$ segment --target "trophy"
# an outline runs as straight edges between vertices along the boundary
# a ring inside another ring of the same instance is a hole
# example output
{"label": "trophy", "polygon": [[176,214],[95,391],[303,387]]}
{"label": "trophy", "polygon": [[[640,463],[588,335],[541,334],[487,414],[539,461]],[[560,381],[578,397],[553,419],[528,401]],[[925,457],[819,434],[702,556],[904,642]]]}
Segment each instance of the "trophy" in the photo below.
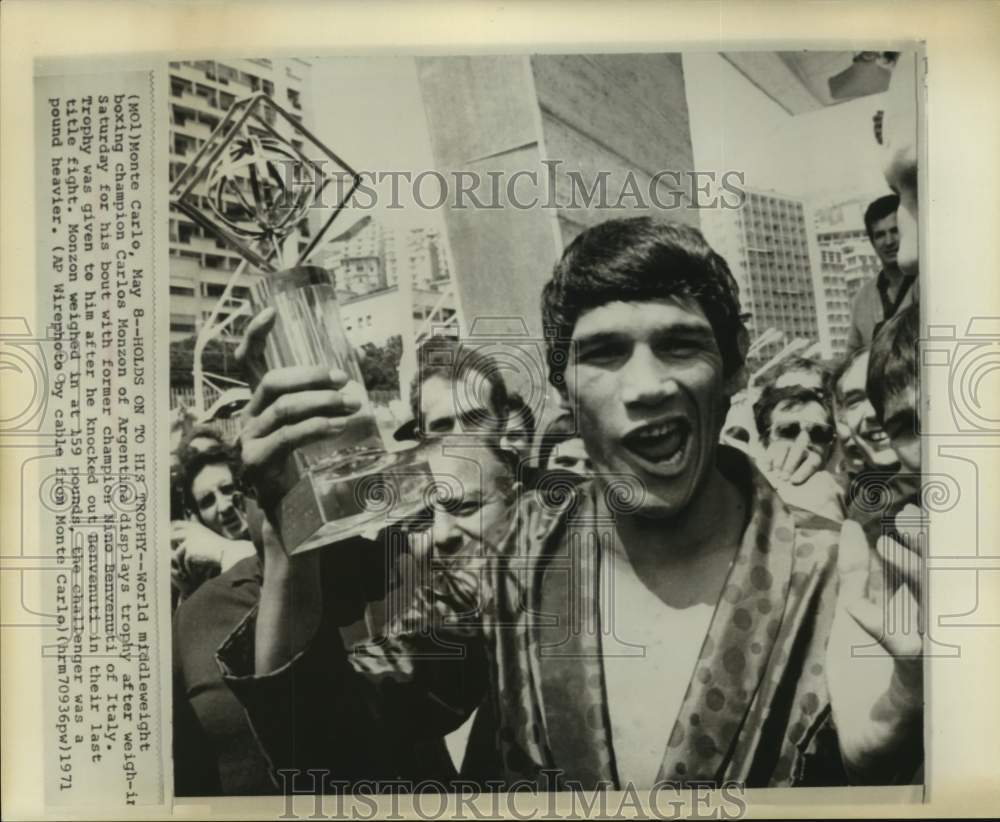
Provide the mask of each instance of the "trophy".
{"label": "trophy", "polygon": [[[258,382],[269,369],[293,365],[322,365],[342,370],[350,378],[345,390],[361,402],[361,409],[346,419],[343,431],[293,450],[284,468],[286,493],[274,506],[275,523],[287,552],[294,554],[379,529],[389,522],[411,516],[424,507],[423,493],[430,483],[430,472],[414,451],[388,453],[371,408],[355,353],[343,330],[332,272],[306,263],[359,183],[361,177],[264,93],[237,100],[188,166],[180,174],[171,189],[171,205],[232,246],[262,275],[250,289],[255,312],[271,306],[276,312],[276,321],[267,339],[263,367],[251,375]],[[298,229],[313,207],[328,207],[323,199],[335,183],[337,190],[324,225],[301,250]],[[279,121],[296,137],[290,140],[277,131]]]}

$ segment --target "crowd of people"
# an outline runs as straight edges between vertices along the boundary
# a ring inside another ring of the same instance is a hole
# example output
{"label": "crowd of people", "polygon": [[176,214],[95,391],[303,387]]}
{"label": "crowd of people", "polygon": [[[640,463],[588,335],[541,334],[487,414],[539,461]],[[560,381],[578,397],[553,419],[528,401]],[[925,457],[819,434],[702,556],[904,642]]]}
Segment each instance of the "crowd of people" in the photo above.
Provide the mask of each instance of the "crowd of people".
{"label": "crowd of people", "polygon": [[[735,284],[726,265],[693,228],[641,218],[604,223],[584,233],[568,248],[543,296],[544,319],[563,332],[550,343],[550,379],[563,402],[539,432],[535,411],[511,391],[491,357],[459,340],[432,337],[421,346],[410,399],[414,419],[395,433],[424,451],[432,474],[452,481],[401,541],[382,534],[289,558],[268,515],[282,490],[275,482],[289,449],[315,435],[306,421],[338,422],[352,411],[340,398],[344,375],[306,366],[271,373],[255,388],[236,448],[205,427],[190,430],[177,449],[173,567],[177,601],[174,636],[177,787],[179,794],[260,794],[278,790],[276,768],[326,768],[340,779],[472,780],[499,786],[557,767],[565,778],[649,786],[656,780],[729,776],[762,785],[908,780],[920,764],[920,689],[904,656],[893,660],[901,671],[870,696],[872,705],[892,692],[895,709],[876,721],[847,697],[839,711],[834,673],[816,675],[828,665],[842,596],[845,520],[862,526],[861,561],[868,576],[874,542],[904,503],[918,502],[919,452],[916,448],[916,303],[889,312],[870,342],[833,364],[795,358],[770,374],[753,401],[753,432],[726,423],[733,397],[743,391],[746,343]],[[580,527],[598,531],[599,556],[574,556],[572,573],[589,577],[581,587],[558,582],[545,566],[567,556]],[[591,609],[597,629],[573,630],[563,618],[549,625],[539,614],[567,614]],[[601,653],[609,635],[644,649],[642,657]],[[243,353],[263,344],[269,325],[266,315],[250,325]],[[895,506],[872,505],[871,482],[882,500],[888,487]],[[854,625],[869,625],[869,643],[886,639],[855,612]]]}
{"label": "crowd of people", "polygon": [[[175,771],[177,795],[254,794],[322,789],[315,780],[449,787],[471,783],[498,791],[527,783],[546,790],[734,780],[752,786],[878,784],[919,782],[923,760],[923,693],[918,630],[887,630],[886,613],[918,614],[923,588],[910,515],[920,502],[916,257],[903,255],[897,217],[901,201],[915,224],[915,170],[898,143],[886,179],[903,195],[878,199],[868,210],[865,227],[884,269],[855,300],[849,353],[835,363],[795,357],[746,386],[748,340],[736,283],[724,261],[691,226],[642,218],[606,221],[582,232],[568,246],[540,295],[543,325],[558,332],[548,338],[548,376],[560,410],[542,414],[511,389],[494,360],[466,341],[432,337],[420,347],[409,397],[412,419],[394,435],[420,451],[438,485],[421,516],[316,550],[289,555],[272,515],[287,486],[282,468],[291,450],[343,425],[356,408],[343,397],[347,376],[321,366],[270,370],[253,389],[235,445],[197,427],[177,447],[173,503]],[[250,322],[238,356],[257,358],[275,318],[266,311]],[[752,424],[733,413],[738,398],[752,407]]]}

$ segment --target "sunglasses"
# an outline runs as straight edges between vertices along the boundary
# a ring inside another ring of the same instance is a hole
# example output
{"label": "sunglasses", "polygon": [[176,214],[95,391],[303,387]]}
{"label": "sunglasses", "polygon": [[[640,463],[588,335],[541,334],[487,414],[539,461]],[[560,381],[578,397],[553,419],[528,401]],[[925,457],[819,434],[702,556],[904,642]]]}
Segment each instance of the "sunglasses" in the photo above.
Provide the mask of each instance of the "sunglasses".
{"label": "sunglasses", "polygon": [[[813,444],[823,446],[828,445],[833,441],[834,432],[831,426],[817,424],[806,426],[809,438]],[[804,427],[799,422],[788,422],[776,426],[772,431],[772,436],[778,439],[794,441],[798,438]]]}

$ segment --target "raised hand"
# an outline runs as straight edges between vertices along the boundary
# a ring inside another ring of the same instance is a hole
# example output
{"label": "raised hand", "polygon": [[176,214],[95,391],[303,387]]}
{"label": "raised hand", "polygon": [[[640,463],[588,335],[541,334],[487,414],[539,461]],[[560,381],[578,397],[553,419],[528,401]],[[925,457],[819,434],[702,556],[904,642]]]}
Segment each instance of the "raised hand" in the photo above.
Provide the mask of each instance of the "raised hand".
{"label": "raised hand", "polygon": [[288,456],[295,448],[339,433],[344,428],[344,419],[360,409],[361,403],[346,389],[348,378],[342,371],[321,366],[294,366],[264,371],[263,352],[267,336],[274,324],[275,312],[266,308],[252,320],[236,352],[237,359],[244,365],[252,380],[263,374],[253,387],[254,393],[244,412],[244,425],[239,437],[246,481],[255,487],[260,505],[267,513],[287,490],[283,467]]}
{"label": "raised hand", "polygon": [[922,757],[922,634],[920,616],[922,585],[922,547],[912,523],[920,521],[920,510],[910,504],[897,516],[897,526],[902,542],[883,535],[878,541],[876,558],[859,524],[847,520],[842,527],[838,558],[839,586],[837,608],[827,650],[828,687],[842,755],[853,780],[868,783],[883,783],[909,780]]}
{"label": "raised hand", "polygon": [[776,440],[769,445],[763,457],[762,466],[764,472],[774,482],[801,486],[823,467],[821,457],[803,444],[781,440]]}

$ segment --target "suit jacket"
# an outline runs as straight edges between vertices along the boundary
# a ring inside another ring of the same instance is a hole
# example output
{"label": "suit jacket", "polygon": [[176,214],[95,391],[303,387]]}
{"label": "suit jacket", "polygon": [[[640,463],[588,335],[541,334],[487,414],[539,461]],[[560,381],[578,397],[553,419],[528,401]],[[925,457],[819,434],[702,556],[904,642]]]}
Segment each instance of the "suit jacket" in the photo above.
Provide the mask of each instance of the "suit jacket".
{"label": "suit jacket", "polygon": [[[283,668],[264,676],[253,675],[253,612],[224,644],[219,654],[227,682],[245,706],[273,762],[296,768],[327,768],[340,779],[394,778],[401,770],[386,767],[385,753],[402,739],[432,739],[457,728],[485,696],[493,710],[500,781],[532,780],[543,790],[619,786],[601,654],[608,637],[602,628],[598,601],[603,542],[614,522],[600,486],[590,481],[557,498],[528,493],[520,503],[515,523],[499,552],[437,574],[385,638],[346,649],[336,634],[321,630],[306,649]],[[824,673],[825,651],[836,600],[837,525],[813,514],[786,506],[744,455],[723,446],[719,465],[741,485],[751,503],[749,520],[694,669],[680,673],[690,681],[670,737],[664,740],[658,781],[735,780],[751,786],[825,785],[846,784]]]}

